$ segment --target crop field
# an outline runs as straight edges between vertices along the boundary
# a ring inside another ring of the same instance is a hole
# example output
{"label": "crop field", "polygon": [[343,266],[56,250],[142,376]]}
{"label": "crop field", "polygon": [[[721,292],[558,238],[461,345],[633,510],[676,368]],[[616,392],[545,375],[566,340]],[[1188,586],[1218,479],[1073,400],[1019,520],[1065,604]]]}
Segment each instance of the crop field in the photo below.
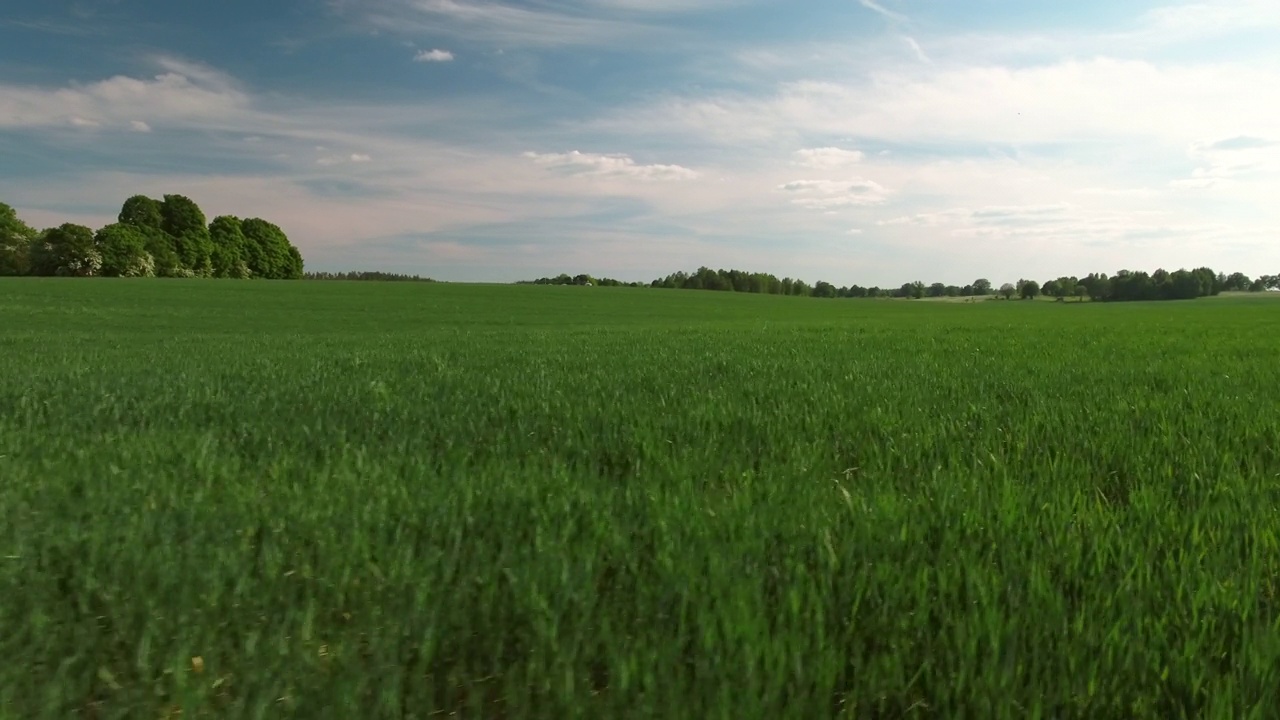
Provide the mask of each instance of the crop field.
{"label": "crop field", "polygon": [[1140,304],[830,300],[644,289],[379,283],[17,279],[0,282],[0,718],[763,718],[1275,718],[1280,692],[1280,301],[1270,296]]}

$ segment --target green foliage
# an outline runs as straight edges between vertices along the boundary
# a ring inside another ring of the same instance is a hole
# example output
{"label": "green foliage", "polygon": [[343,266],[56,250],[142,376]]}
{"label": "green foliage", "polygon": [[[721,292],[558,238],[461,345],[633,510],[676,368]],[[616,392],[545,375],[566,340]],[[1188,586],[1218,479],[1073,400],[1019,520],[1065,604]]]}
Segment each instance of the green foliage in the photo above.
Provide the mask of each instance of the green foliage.
{"label": "green foliage", "polygon": [[43,231],[32,245],[31,258],[31,274],[49,276],[87,277],[98,275],[102,265],[102,256],[96,245],[94,233],[89,227],[69,223]]}
{"label": "green foliage", "polygon": [[147,228],[162,230],[164,226],[163,206],[161,202],[142,195],[135,195],[125,200],[118,218],[119,223],[132,225],[139,228]]}
{"label": "green foliage", "polygon": [[1018,285],[1018,292],[1020,297],[1024,299],[1033,299],[1039,296],[1041,291],[1039,283],[1033,280],[1023,280]]}
{"label": "green foliage", "polygon": [[165,195],[161,208],[163,223],[162,228],[174,241],[175,250],[183,267],[196,277],[208,277],[214,273],[212,258],[214,248],[204,214],[195,202],[184,196],[178,195]]}
{"label": "green foliage", "polygon": [[131,196],[122,206],[117,223],[100,229],[96,235],[91,229],[69,224],[37,233],[20,220],[11,207],[0,202],[0,275],[18,275],[206,277],[244,278],[255,276],[276,279],[302,279],[305,265],[298,248],[292,245],[278,226],[256,218],[242,223],[234,216],[220,216],[206,227],[205,216],[196,203],[185,196],[169,194],[162,202],[142,195]]}
{"label": "green foliage", "polygon": [[243,221],[241,225],[246,242],[246,251],[245,255],[250,271],[254,277],[269,279],[298,279],[302,277],[303,268],[300,255],[289,242],[287,237],[278,226],[258,218],[251,218]]}
{"label": "green foliage", "polygon": [[150,277],[155,275],[155,262],[146,248],[147,238],[139,228],[118,222],[100,229],[95,236],[95,243],[102,258],[101,275],[109,277]]}
{"label": "green foliage", "polygon": [[177,240],[164,229],[164,206],[161,202],[142,195],[135,195],[126,200],[119,215],[119,224],[135,227],[143,237],[145,250],[151,256],[154,275],[160,277],[183,277],[189,274],[177,252]]}
{"label": "green foliage", "polygon": [[246,258],[246,246],[248,242],[242,231],[240,220],[233,216],[219,216],[210,223],[209,231],[212,247],[211,260],[213,277],[242,279],[251,276]]}
{"label": "green foliage", "polygon": [[169,194],[164,196],[164,200],[160,207],[163,221],[162,229],[175,238],[193,234],[208,230],[205,216],[203,212],[195,202],[185,196]]}
{"label": "green foliage", "polygon": [[144,236],[146,252],[153,258],[155,274],[158,277],[176,278],[181,277],[188,277],[192,274],[184,267],[176,251],[174,239],[162,230],[155,228],[140,228],[139,232]]}
{"label": "green foliage", "polygon": [[31,245],[38,235],[37,231],[18,218],[15,210],[7,204],[0,203],[0,276],[27,275],[30,271]]}
{"label": "green foliage", "polygon": [[287,262],[284,273],[281,279],[294,280],[302,279],[304,275],[304,261],[297,247],[289,243],[287,252],[288,254]]}
{"label": "green foliage", "polygon": [[13,717],[519,718],[771,718],[877,717],[1086,718],[1271,717],[1280,665],[1280,534],[1274,502],[1280,429],[1280,385],[1265,358],[1276,351],[1276,298],[1247,297],[1167,307],[1084,305],[1067,313],[1039,303],[836,303],[726,294],[404,283],[166,283],[122,280],[114,283],[0,283],[0,508],[0,708]]}

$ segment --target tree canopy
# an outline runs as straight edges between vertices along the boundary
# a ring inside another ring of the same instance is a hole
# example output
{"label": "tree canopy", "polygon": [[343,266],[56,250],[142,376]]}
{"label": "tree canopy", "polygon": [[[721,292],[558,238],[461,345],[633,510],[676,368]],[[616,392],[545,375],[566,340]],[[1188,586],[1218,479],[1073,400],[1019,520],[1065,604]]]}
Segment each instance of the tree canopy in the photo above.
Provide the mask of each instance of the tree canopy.
{"label": "tree canopy", "polygon": [[0,203],[0,275],[40,275],[130,277],[191,277],[293,279],[302,278],[304,263],[298,248],[292,244],[279,226],[261,219],[241,220],[233,216],[219,216],[208,224],[204,213],[194,201],[182,195],[168,194],[160,201],[140,194],[125,200],[115,222],[96,231],[80,225],[68,224],[38,232],[20,220],[11,206]]}
{"label": "tree canopy", "polygon": [[29,273],[31,246],[38,234],[34,229],[18,218],[14,209],[6,204],[0,202],[0,275],[24,275]]}

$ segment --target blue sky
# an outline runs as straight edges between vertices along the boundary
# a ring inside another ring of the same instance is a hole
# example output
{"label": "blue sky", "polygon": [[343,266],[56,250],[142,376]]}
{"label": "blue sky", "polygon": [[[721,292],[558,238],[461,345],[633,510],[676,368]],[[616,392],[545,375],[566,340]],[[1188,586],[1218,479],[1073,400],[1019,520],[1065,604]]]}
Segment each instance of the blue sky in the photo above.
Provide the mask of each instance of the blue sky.
{"label": "blue sky", "polygon": [[33,225],[108,223],[129,194],[185,193],[213,215],[261,216],[279,223],[302,250],[309,270],[385,269],[455,280],[507,281],[568,271],[643,280],[707,264],[848,284],[952,283],[1203,265],[1255,274],[1280,272],[1280,53],[1280,4],[1270,0],[1138,1],[948,0],[293,0],[178,3],[155,0],[7,0],[0,19],[0,196]]}

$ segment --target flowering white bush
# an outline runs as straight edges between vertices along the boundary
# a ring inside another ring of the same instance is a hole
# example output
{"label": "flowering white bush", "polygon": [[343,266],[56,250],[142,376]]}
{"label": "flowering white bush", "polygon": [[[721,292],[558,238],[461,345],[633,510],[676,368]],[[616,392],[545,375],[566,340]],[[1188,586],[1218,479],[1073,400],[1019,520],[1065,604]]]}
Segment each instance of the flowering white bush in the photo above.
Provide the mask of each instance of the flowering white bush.
{"label": "flowering white bush", "polygon": [[155,261],[151,254],[144,252],[141,256],[135,257],[121,273],[121,277],[154,277],[155,273]]}
{"label": "flowering white bush", "polygon": [[97,249],[86,251],[82,257],[69,258],[67,263],[63,268],[59,268],[59,274],[81,277],[97,276],[102,268],[102,255]]}

